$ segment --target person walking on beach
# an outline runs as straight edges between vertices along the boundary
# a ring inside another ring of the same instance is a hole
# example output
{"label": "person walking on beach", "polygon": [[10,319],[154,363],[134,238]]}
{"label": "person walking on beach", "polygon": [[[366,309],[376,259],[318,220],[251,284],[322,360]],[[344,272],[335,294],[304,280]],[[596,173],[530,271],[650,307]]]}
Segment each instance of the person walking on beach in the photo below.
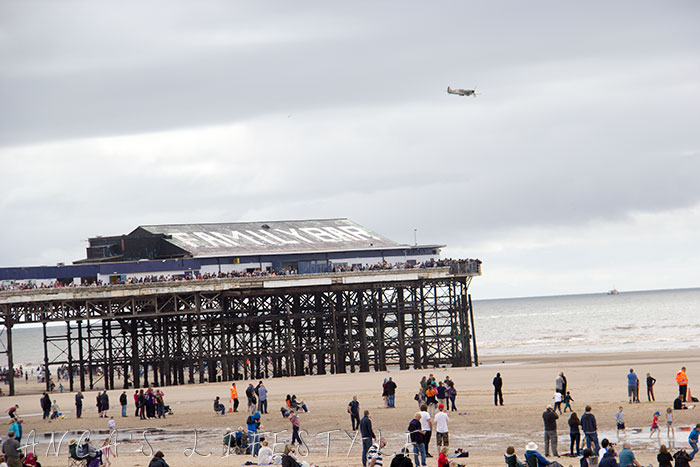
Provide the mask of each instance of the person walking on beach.
{"label": "person walking on beach", "polygon": [[443,382],[439,382],[437,387],[436,390],[436,396],[438,401],[438,405],[444,405],[446,401],[447,394],[446,393],[446,388]]}
{"label": "person walking on beach", "polygon": [[121,413],[122,417],[127,417],[127,396],[126,391],[122,391],[124,392],[120,395],[120,399],[119,399],[121,407]]}
{"label": "person walking on beach", "polygon": [[690,460],[694,459],[695,456],[698,451],[698,440],[700,433],[700,423],[698,423],[689,434],[688,443],[692,449],[692,453],[690,455]]}
{"label": "person walking on beach", "polygon": [[579,456],[580,454],[581,439],[579,425],[580,421],[576,413],[577,412],[571,412],[570,418],[568,420],[568,424],[570,428],[570,456]]}
{"label": "person walking on beach", "polygon": [[586,441],[586,447],[590,449],[592,444],[594,445],[594,452],[598,452],[600,449],[597,432],[597,425],[595,417],[592,413],[592,409],[590,405],[585,406],[585,412],[582,416],[580,420],[581,425]]}
{"label": "person walking on beach", "polygon": [[454,382],[450,381],[448,385],[447,393],[448,399],[447,398],[448,404],[448,408],[452,411],[457,411],[455,402],[457,393]]}
{"label": "person walking on beach", "polygon": [[139,416],[139,389],[135,390],[135,391],[133,396],[135,409],[135,413],[134,417]]}
{"label": "person walking on beach", "polygon": [[348,404],[347,411],[350,415],[351,418],[352,430],[355,431],[359,428],[360,423],[359,410],[359,404],[356,394]]}
{"label": "person walking on beach", "polygon": [[83,401],[84,397],[80,390],[78,391],[75,396],[76,418],[81,418]]}
{"label": "person walking on beach", "polygon": [[651,402],[655,401],[654,390],[654,386],[656,382],[656,379],[652,377],[650,373],[647,373],[646,378],[646,384],[648,401]]}
{"label": "person walking on beach", "polygon": [[624,414],[622,405],[620,406],[618,411],[615,415],[615,419],[617,431],[617,437],[619,443],[621,440],[620,433],[621,431],[626,439],[626,432]]}
{"label": "person walking on beach", "polygon": [[448,414],[444,411],[445,407],[442,403],[438,407],[439,411],[434,417],[436,436],[436,443],[439,451],[441,447],[449,447],[449,430],[448,425],[449,419]]}
{"label": "person walking on beach", "polygon": [[559,457],[557,448],[558,443],[557,428],[556,421],[558,416],[550,404],[543,413],[542,416],[544,423],[544,433],[545,457],[549,456],[550,444],[551,442],[552,453],[555,457]]}
{"label": "person walking on beach", "polygon": [[433,424],[431,418],[431,416],[426,405],[422,405],[419,413],[421,416],[421,428],[423,431],[426,457],[432,457],[429,451],[429,444],[430,442]]}
{"label": "person walking on beach", "polygon": [[679,396],[682,402],[686,402],[686,396],[687,392],[688,380],[686,372],[686,367],[682,367],[677,373],[675,379],[679,389]]}
{"label": "person walking on beach", "polygon": [[673,409],[669,407],[666,411],[667,436],[670,448],[675,448],[675,433],[673,425]]}
{"label": "person walking on beach", "polygon": [[267,400],[268,391],[261,380],[257,389],[259,404],[258,411],[264,414],[268,414],[268,398]]}
{"label": "person walking on beach", "polygon": [[45,392],[44,392],[41,399],[40,400],[40,404],[42,409],[43,415],[43,420],[45,420],[49,419],[51,406],[51,400],[47,393]]}
{"label": "person walking on beach", "polygon": [[300,426],[300,422],[294,410],[291,410],[288,418],[291,423],[293,432],[292,437],[291,444],[294,445],[296,441],[299,445],[303,444],[299,434]]}
{"label": "person walking on beach", "polygon": [[387,400],[387,406],[390,408],[395,408],[395,395],[397,386],[390,376],[386,384]]}
{"label": "person walking on beach", "polygon": [[360,431],[362,438],[362,461],[363,467],[366,467],[367,461],[368,452],[373,443],[376,439],[376,436],[373,431],[372,426],[372,421],[370,417],[370,413],[369,409],[364,411],[364,416],[360,423]]}
{"label": "person walking on beach", "polygon": [[553,397],[554,401],[554,409],[553,409],[556,413],[557,409],[561,415],[562,413],[561,406],[563,399],[563,397],[561,393],[557,392],[555,392]]}
{"label": "person walking on beach", "polygon": [[431,416],[434,414],[437,406],[436,391],[432,385],[427,388],[426,394],[426,403],[429,412]]}
{"label": "person walking on beach", "polygon": [[251,382],[246,390],[247,401],[248,407],[248,412],[253,413],[255,412],[256,405],[257,401],[255,397],[255,389],[252,383]]}
{"label": "person walking on beach", "polygon": [[629,403],[639,402],[638,397],[638,386],[639,382],[638,378],[633,369],[630,369],[627,375],[628,385],[628,391]]}
{"label": "person walking on beach", "polygon": [[561,393],[562,395],[565,394],[565,389],[564,376],[563,372],[560,372],[558,377],[556,378],[555,383],[555,391]]}
{"label": "person walking on beach", "polygon": [[503,401],[502,388],[503,382],[499,371],[494,378],[492,383],[494,387],[494,405],[497,406],[499,405],[503,406]]}
{"label": "person walking on beach", "polygon": [[414,458],[416,467],[426,467],[426,455],[424,435],[426,433],[422,430],[421,423],[421,413],[417,412],[407,427],[410,434],[410,440],[413,445]]}
{"label": "person walking on beach", "polygon": [[661,444],[660,439],[660,428],[658,424],[658,421],[660,417],[660,412],[656,411],[653,416],[649,438],[651,439],[655,432],[657,435],[657,439],[660,447]]}

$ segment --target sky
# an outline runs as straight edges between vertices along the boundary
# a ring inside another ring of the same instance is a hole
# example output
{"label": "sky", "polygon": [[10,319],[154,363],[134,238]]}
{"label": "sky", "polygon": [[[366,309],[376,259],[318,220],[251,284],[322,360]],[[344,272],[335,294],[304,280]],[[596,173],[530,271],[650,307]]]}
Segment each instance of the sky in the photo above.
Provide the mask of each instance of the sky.
{"label": "sky", "polygon": [[[87,237],[128,233],[140,224],[218,222],[347,217],[397,241],[412,243],[416,228],[418,243],[447,244],[442,256],[482,259],[484,275],[472,281],[471,293],[480,299],[700,286],[700,37],[698,1],[616,1],[325,2],[236,2],[211,0],[204,2],[0,2],[0,266],[55,264],[84,258]],[[447,95],[446,87],[477,89],[477,97]]]}

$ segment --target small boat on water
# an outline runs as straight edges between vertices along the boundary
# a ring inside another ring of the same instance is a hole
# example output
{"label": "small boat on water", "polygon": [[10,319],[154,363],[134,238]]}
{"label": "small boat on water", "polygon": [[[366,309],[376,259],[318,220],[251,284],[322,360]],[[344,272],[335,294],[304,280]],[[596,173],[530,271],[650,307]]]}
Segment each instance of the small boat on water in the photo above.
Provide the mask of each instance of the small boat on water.
{"label": "small boat on water", "polygon": [[607,295],[619,295],[619,291],[617,289],[613,289],[609,291],[608,290]]}

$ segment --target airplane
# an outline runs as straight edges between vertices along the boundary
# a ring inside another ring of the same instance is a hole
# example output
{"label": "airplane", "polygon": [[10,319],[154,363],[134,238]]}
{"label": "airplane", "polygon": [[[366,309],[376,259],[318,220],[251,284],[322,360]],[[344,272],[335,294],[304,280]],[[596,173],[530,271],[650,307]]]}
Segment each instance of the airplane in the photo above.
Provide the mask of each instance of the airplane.
{"label": "airplane", "polygon": [[447,92],[449,94],[451,94],[463,96],[470,96],[475,97],[476,95],[476,91],[472,89],[451,89],[448,85]]}

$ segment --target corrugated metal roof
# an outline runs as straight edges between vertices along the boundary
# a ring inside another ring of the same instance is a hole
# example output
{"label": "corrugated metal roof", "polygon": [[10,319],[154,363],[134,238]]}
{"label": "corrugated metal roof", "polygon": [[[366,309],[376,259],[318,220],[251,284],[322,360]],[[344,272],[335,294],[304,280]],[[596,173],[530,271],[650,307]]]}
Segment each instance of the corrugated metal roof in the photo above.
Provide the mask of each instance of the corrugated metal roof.
{"label": "corrugated metal roof", "polygon": [[404,247],[409,247],[389,239],[346,218],[330,219],[223,223],[199,224],[147,225],[138,227],[153,235],[165,235],[167,241],[189,252],[196,257],[207,256],[261,254],[295,252],[353,250]]}

